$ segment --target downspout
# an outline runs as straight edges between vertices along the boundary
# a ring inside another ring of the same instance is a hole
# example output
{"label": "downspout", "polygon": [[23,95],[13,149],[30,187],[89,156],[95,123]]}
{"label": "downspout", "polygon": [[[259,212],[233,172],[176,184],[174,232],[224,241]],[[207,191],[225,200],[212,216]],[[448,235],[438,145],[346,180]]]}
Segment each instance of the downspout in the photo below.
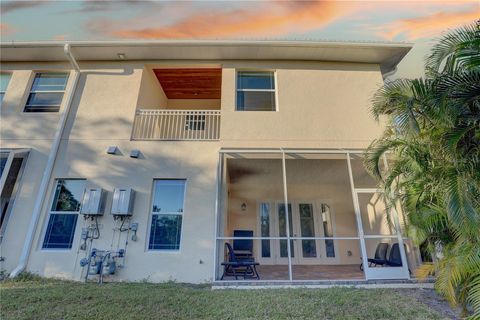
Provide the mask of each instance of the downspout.
{"label": "downspout", "polygon": [[397,72],[397,66],[395,66],[391,71],[384,73],[382,77],[384,81],[387,81],[387,78],[391,76]]}
{"label": "downspout", "polygon": [[10,274],[9,277],[13,278],[19,275],[26,268],[30,254],[39,219],[41,214],[48,187],[63,134],[67,120],[80,75],[80,69],[74,57],[71,52],[70,44],[64,44],[64,51],[73,69],[75,70],[72,87],[66,101],[64,109],[60,117],[59,121],[47,162],[36,199],[32,215],[18,265]]}

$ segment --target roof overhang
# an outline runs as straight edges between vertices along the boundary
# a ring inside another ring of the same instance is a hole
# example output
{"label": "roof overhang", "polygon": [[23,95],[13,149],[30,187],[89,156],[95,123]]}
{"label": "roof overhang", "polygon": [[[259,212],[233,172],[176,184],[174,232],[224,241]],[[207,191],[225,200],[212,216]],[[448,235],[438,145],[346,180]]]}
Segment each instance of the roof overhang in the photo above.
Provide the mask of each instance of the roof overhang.
{"label": "roof overhang", "polygon": [[[195,40],[156,40],[154,41],[67,41],[71,46],[73,54],[78,61],[120,61],[119,54],[124,54],[123,60],[151,61],[168,60],[282,60],[347,62],[379,64],[383,74],[392,71],[414,45],[410,43],[380,42],[348,42],[288,41],[272,41],[268,40],[254,41]],[[4,62],[53,61],[68,61],[62,49],[66,42],[62,41],[20,42],[13,41],[0,43],[0,59]]]}

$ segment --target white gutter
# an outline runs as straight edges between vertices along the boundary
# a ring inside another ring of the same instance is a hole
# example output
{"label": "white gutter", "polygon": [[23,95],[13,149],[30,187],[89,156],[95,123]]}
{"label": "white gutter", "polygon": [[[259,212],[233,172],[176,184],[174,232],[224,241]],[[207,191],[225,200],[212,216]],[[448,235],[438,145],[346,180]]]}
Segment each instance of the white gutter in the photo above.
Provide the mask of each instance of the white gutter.
{"label": "white gutter", "polygon": [[[121,46],[130,47],[167,46],[224,46],[259,46],[263,47],[274,46],[307,47],[339,47],[343,48],[360,47],[376,47],[381,48],[386,47],[393,48],[397,47],[401,48],[408,47],[412,47],[414,43],[410,42],[380,41],[370,41],[326,40],[269,40],[265,39],[255,40],[231,40],[221,39],[211,40],[189,39],[159,39],[155,40],[78,40],[69,42],[76,47],[90,47],[94,46],[101,47]],[[63,41],[19,41],[11,40],[9,41],[1,41],[0,46],[7,47],[11,47],[26,48],[30,47],[34,48],[45,47],[59,47],[63,45]]]}
{"label": "white gutter", "polygon": [[[64,52],[67,56],[72,66],[75,70],[76,71],[75,75],[77,76],[80,72],[80,68],[71,52],[71,48],[70,44],[66,43],[64,47]],[[75,91],[76,87],[76,83],[74,83],[75,87],[74,85],[73,89],[72,93],[74,93],[73,91]],[[73,94],[69,96],[69,98],[73,96]],[[70,106],[70,102],[68,105],[68,109]],[[72,100],[68,101],[71,102],[71,101]]]}
{"label": "white gutter", "polygon": [[69,113],[80,75],[80,69],[76,61],[71,52],[70,44],[64,44],[64,52],[67,56],[74,70],[75,70],[72,87],[67,97],[63,112],[61,114],[57,128],[44,172],[36,199],[32,215],[18,265],[10,274],[9,277],[13,278],[19,275],[26,268],[30,254],[35,234],[37,229],[37,225],[40,217],[44,201],[55,162]]}
{"label": "white gutter", "polygon": [[392,70],[387,72],[382,75],[384,81],[387,81],[387,78],[391,76],[397,72],[397,64]]}

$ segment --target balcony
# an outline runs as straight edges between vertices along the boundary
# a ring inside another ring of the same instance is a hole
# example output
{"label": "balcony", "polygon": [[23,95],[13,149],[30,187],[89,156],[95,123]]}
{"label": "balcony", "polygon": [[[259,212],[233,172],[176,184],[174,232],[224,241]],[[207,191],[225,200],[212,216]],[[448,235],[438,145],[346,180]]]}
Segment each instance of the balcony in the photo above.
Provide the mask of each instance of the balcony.
{"label": "balcony", "polygon": [[132,131],[132,140],[153,140],[176,141],[210,141],[219,140],[220,132],[220,110],[188,110],[154,109],[137,109]]}

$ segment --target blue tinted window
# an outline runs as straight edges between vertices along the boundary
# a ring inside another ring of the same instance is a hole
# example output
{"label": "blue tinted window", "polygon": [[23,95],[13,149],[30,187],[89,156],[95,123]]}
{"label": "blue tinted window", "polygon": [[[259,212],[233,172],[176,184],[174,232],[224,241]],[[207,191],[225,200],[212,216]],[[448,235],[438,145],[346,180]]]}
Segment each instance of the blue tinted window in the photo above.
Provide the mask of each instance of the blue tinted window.
{"label": "blue tinted window", "polygon": [[85,180],[75,179],[62,179],[57,181],[50,214],[42,248],[55,249],[71,249],[77,220],[85,185]]}
{"label": "blue tinted window", "polygon": [[76,212],[80,210],[81,199],[83,195],[85,184],[85,180],[58,180],[57,183],[54,198],[52,205],[51,211],[63,211]]}
{"label": "blue tinted window", "polygon": [[51,214],[48,224],[42,248],[59,249],[70,249],[72,246],[76,224],[78,216],[77,214]]}
{"label": "blue tinted window", "polygon": [[179,213],[183,212],[183,208],[185,185],[185,180],[156,180],[154,187],[154,193],[153,206],[152,211],[155,213]]}
{"label": "blue tinted window", "polygon": [[272,90],[275,89],[274,84],[274,79],[273,72],[252,72],[242,71],[237,73],[237,89],[268,89]]}
{"label": "blue tinted window", "polygon": [[35,75],[35,78],[32,87],[31,91],[61,91],[65,90],[66,84],[68,79],[68,75],[63,73],[40,73]]}
{"label": "blue tinted window", "polygon": [[274,72],[262,72],[242,71],[237,73],[237,82],[236,111],[276,111]]}
{"label": "blue tinted window", "polygon": [[68,74],[60,73],[40,73],[35,75],[35,77],[24,111],[27,112],[58,112],[64,95],[64,92],[68,78]]}
{"label": "blue tinted window", "polygon": [[271,111],[275,110],[275,93],[267,91],[268,92],[256,91],[237,91],[237,111]]}
{"label": "blue tinted window", "polygon": [[154,180],[154,189],[152,211],[152,219],[149,242],[149,249],[156,250],[178,250],[180,246],[183,209],[184,207],[185,180]]}
{"label": "blue tinted window", "polygon": [[32,107],[35,106],[54,106],[59,107],[62,101],[63,95],[63,93],[45,93],[41,92],[43,93],[31,93],[27,101],[27,105]]}
{"label": "blue tinted window", "polygon": [[153,215],[152,220],[151,231],[149,243],[149,249],[164,250],[178,250],[180,246],[182,215],[170,215],[156,214],[158,215]]}

